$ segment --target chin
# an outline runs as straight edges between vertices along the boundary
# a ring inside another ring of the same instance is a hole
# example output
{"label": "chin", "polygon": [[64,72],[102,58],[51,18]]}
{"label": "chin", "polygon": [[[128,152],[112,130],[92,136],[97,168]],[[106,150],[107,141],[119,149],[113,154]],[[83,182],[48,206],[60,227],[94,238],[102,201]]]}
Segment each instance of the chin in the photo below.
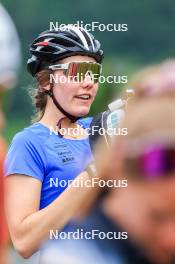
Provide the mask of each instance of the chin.
{"label": "chin", "polygon": [[87,115],[89,112],[90,108],[88,107],[89,108],[85,108],[78,110],[80,111],[76,111],[73,115],[82,117]]}

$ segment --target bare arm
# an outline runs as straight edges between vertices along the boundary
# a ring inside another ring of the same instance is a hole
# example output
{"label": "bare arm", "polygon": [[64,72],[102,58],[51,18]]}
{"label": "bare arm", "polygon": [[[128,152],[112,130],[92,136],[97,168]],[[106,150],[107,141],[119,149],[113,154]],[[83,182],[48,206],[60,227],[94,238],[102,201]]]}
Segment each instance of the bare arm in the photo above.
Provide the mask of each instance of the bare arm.
{"label": "bare arm", "polygon": [[[44,241],[49,238],[50,230],[61,230],[64,226],[72,217],[77,210],[81,205],[83,200],[93,192],[92,188],[83,187],[79,188],[72,187],[71,185],[54,201],[50,205],[43,209],[39,210],[41,186],[41,182],[31,177],[15,174],[15,175],[7,177],[6,182],[6,210],[8,223],[11,236],[14,246],[19,253],[25,258],[30,257],[35,252],[36,252]],[[79,177],[85,181],[90,178],[87,172],[82,172],[76,179]]]}

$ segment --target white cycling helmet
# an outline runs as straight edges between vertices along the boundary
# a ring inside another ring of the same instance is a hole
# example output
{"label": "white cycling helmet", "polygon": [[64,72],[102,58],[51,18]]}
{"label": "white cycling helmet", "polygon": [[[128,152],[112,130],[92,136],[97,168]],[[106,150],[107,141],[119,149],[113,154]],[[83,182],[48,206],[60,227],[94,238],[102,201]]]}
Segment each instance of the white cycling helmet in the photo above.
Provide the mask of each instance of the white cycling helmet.
{"label": "white cycling helmet", "polygon": [[19,40],[17,32],[14,24],[11,18],[1,3],[0,5],[0,89],[8,89],[14,87],[16,83],[17,79],[17,75],[21,61],[20,43]]}

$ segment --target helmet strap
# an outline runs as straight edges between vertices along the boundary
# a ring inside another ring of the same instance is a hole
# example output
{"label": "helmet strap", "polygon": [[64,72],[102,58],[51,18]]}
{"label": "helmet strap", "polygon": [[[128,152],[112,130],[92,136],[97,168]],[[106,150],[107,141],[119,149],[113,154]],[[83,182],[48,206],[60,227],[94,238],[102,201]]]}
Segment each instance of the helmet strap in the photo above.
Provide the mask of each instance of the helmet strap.
{"label": "helmet strap", "polygon": [[55,106],[57,107],[57,109],[61,111],[66,117],[70,119],[72,123],[76,122],[80,117],[76,117],[70,114],[62,108],[62,107],[58,102],[55,97],[53,93],[53,87],[51,87],[51,89],[47,91],[44,92],[51,97]]}

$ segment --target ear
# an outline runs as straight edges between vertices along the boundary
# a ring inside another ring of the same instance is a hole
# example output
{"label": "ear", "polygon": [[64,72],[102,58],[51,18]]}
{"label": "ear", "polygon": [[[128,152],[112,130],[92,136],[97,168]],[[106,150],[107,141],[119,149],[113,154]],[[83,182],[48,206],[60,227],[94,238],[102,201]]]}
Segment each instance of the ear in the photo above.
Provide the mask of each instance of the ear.
{"label": "ear", "polygon": [[44,85],[40,86],[39,87],[39,91],[42,92],[51,90],[51,85],[50,84],[43,86]]}
{"label": "ear", "polygon": [[42,90],[47,90],[48,92],[51,88],[51,85],[49,84],[47,85],[43,87],[42,86]]}

